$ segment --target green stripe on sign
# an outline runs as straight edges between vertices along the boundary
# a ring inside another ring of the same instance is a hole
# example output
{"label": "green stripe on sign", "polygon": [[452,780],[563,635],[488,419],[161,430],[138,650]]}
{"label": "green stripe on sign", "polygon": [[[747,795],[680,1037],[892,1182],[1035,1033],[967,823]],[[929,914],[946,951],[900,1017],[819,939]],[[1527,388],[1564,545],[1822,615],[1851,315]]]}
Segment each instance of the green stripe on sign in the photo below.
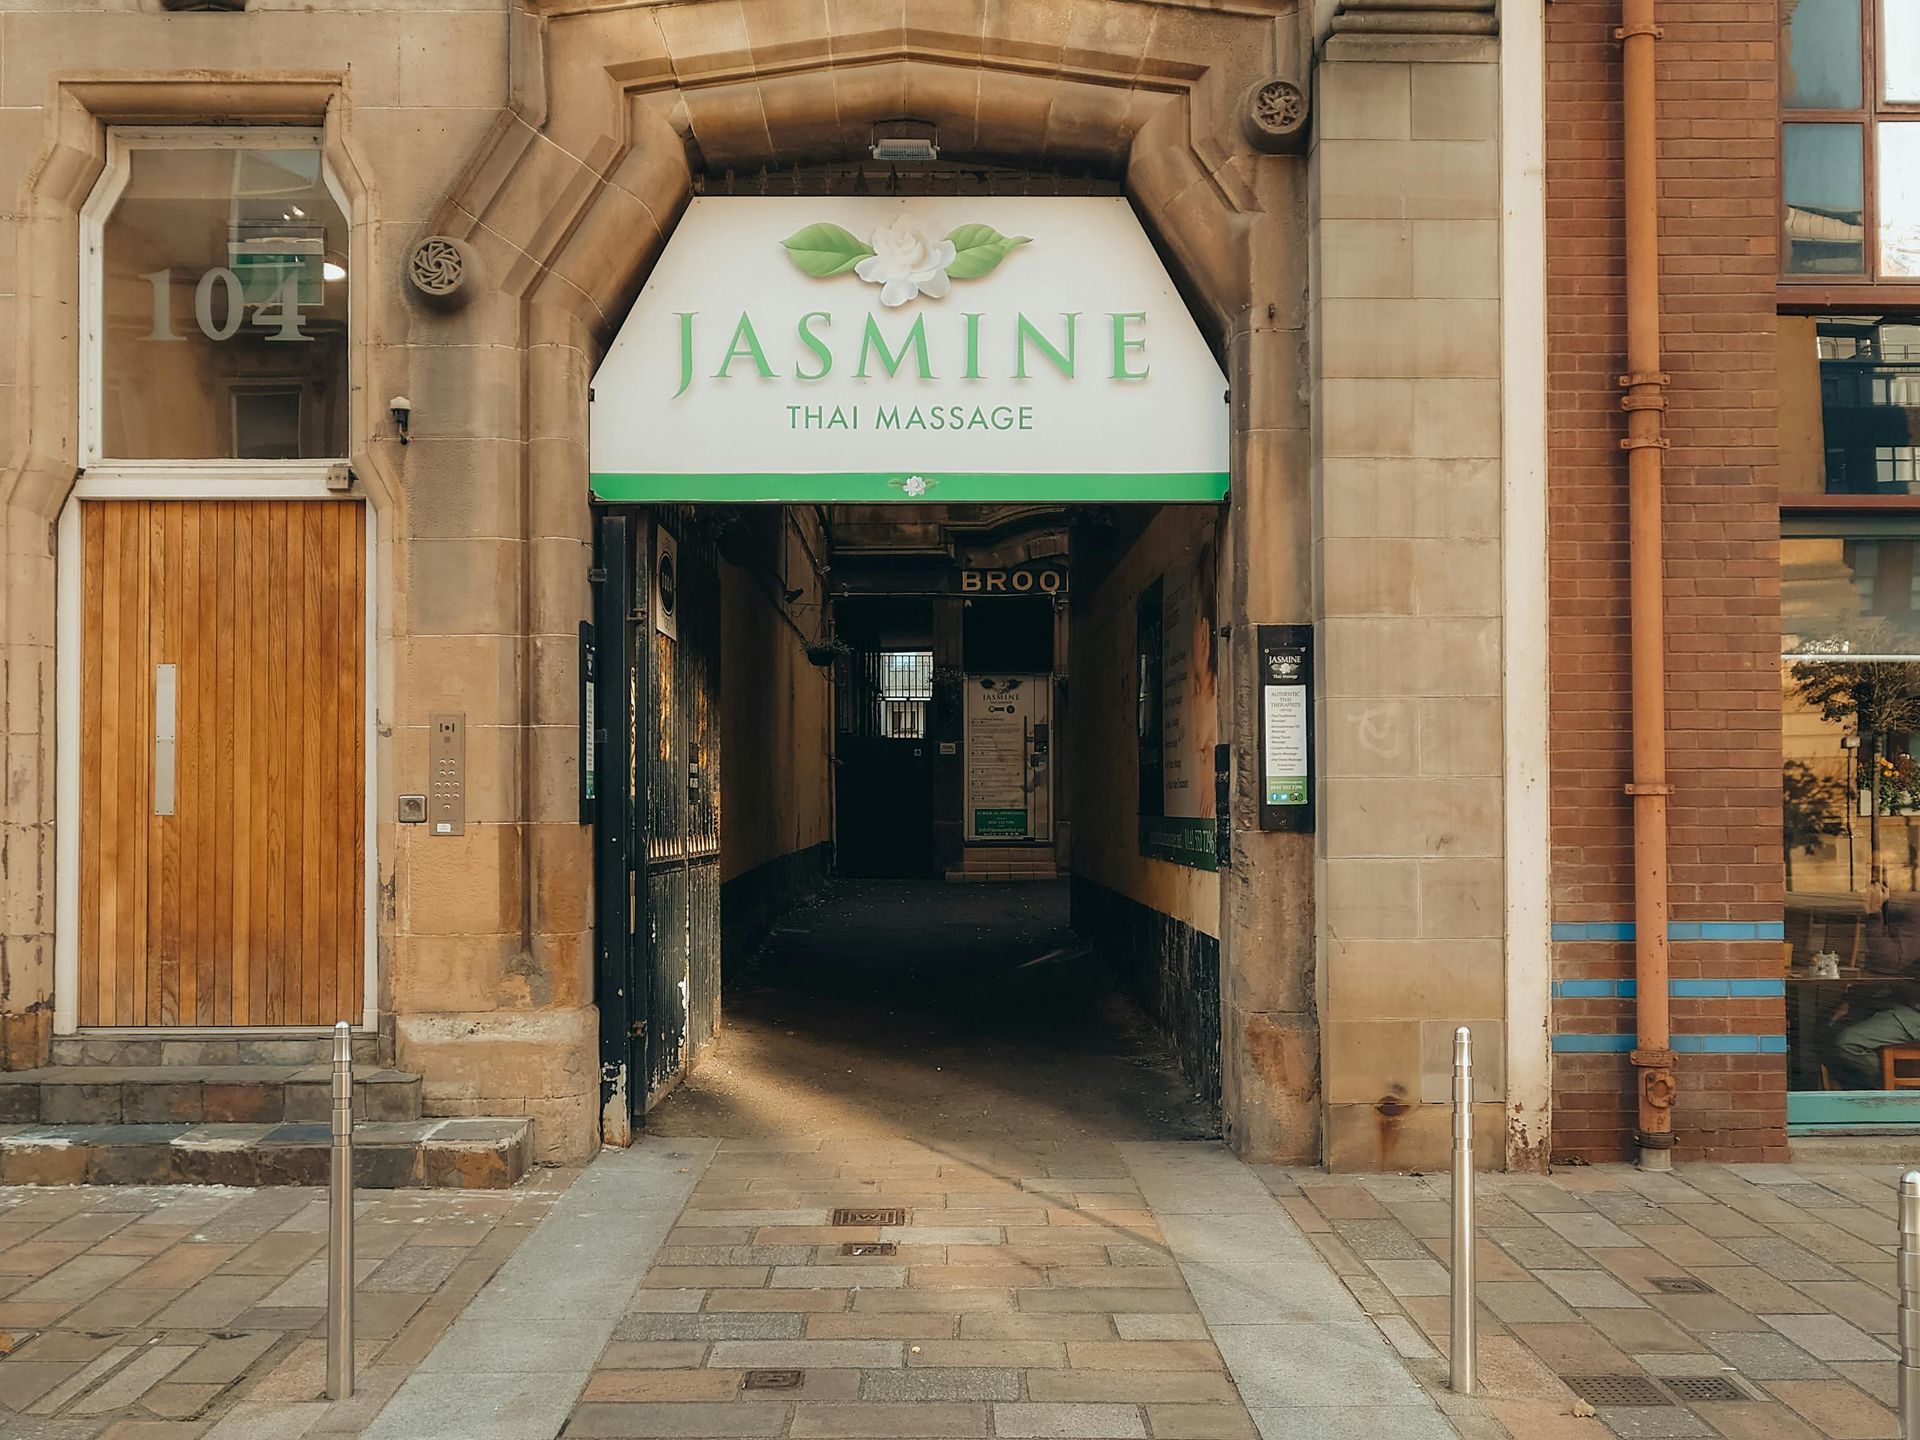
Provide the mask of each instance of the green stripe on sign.
{"label": "green stripe on sign", "polygon": [[940,473],[798,473],[794,474],[593,472],[591,478],[592,496],[603,501],[659,502],[859,502],[950,503],[1052,501],[1077,502],[1218,502],[1226,496],[1229,476],[1224,472],[962,474]]}

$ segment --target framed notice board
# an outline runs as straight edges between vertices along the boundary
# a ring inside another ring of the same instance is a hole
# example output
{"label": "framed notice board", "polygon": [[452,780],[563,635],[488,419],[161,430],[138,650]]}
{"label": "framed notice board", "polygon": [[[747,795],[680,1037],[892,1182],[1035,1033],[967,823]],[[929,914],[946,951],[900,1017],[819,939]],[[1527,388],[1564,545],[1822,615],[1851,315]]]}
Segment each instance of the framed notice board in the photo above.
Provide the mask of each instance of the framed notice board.
{"label": "framed notice board", "polygon": [[1261,625],[1256,627],[1257,672],[1260,688],[1258,767],[1260,829],[1267,831],[1311,832],[1315,829],[1316,793],[1312,716],[1313,633],[1310,625]]}

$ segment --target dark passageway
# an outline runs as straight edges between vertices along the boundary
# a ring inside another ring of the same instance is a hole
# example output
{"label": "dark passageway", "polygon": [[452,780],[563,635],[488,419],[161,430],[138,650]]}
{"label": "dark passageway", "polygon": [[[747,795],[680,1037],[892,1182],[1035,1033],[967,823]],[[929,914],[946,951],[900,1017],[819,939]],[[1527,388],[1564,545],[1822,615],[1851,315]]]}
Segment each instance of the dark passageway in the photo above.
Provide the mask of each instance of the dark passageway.
{"label": "dark passageway", "polygon": [[1138,1008],[1069,928],[1065,883],[955,884],[869,881],[837,883],[821,900],[790,915],[726,997],[721,1036],[683,1084],[649,1113],[646,1127],[654,1133],[727,1137],[808,1133],[1026,1139],[1062,1138],[1177,1139],[1217,1136],[1217,1120],[1184,1079]]}

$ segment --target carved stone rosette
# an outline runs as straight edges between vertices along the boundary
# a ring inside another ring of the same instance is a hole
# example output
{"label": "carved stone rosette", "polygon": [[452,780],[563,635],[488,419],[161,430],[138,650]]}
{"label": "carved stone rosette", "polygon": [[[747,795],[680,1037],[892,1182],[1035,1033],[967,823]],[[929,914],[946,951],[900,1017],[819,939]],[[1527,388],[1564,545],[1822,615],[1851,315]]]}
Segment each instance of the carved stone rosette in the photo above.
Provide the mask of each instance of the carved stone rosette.
{"label": "carved stone rosette", "polygon": [[471,296],[473,288],[471,277],[473,267],[471,253],[462,242],[446,235],[428,235],[418,242],[407,256],[406,273],[409,288],[423,302],[437,309],[449,310],[461,307]]}

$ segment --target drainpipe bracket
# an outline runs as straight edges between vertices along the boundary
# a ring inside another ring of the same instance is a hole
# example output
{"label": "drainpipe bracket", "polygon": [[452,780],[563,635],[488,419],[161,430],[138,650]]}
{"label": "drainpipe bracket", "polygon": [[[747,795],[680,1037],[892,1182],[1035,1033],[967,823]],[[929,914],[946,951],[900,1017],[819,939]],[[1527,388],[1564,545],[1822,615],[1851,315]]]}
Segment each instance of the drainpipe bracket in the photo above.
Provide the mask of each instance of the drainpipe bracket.
{"label": "drainpipe bracket", "polygon": [[1630,796],[1667,796],[1673,794],[1673,787],[1669,784],[1629,783],[1623,786],[1623,792]]}
{"label": "drainpipe bracket", "polygon": [[1664,30],[1659,26],[1648,23],[1619,27],[1613,31],[1613,37],[1617,42],[1643,35],[1650,36],[1656,40],[1664,37]]}
{"label": "drainpipe bracket", "polygon": [[1671,375],[1667,372],[1635,372],[1616,376],[1616,383],[1623,388],[1645,385],[1665,386],[1671,383]]}
{"label": "drainpipe bracket", "polygon": [[1668,449],[1670,442],[1664,436],[1656,437],[1646,437],[1624,437],[1619,442],[1619,448],[1625,452],[1643,448]]}
{"label": "drainpipe bracket", "polygon": [[1619,403],[1621,409],[1628,412],[1646,410],[1666,411],[1669,403],[1663,394],[1653,394],[1629,394],[1622,397]]}

